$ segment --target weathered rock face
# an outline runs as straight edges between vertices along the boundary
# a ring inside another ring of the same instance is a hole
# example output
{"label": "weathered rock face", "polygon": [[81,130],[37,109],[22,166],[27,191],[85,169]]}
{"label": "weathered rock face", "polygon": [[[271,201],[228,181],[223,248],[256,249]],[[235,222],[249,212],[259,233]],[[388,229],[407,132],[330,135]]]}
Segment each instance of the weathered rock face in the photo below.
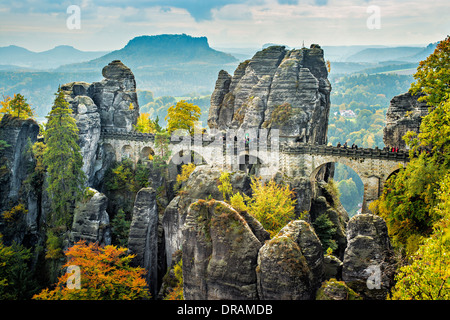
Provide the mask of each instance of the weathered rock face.
{"label": "weathered rock face", "polygon": [[24,120],[11,117],[9,114],[5,114],[0,123],[0,140],[6,141],[9,147],[5,148],[0,156],[2,165],[7,165],[0,174],[0,192],[2,196],[0,199],[0,212],[5,209],[7,202],[17,202],[22,184],[28,174],[27,169],[27,163],[30,159],[24,154],[28,146],[28,140],[33,144],[36,142],[39,131],[39,126],[33,119]]}
{"label": "weathered rock face", "polygon": [[317,45],[312,45],[310,49],[288,50],[281,46],[272,46],[256,53],[253,58],[241,63],[232,76],[224,71],[220,71],[215,89],[211,97],[211,104],[208,121],[209,127],[224,130],[230,128],[269,128],[280,129],[280,135],[297,136],[304,138],[308,142],[322,144],[326,142],[326,138],[330,99],[331,86],[327,78],[328,74],[323,56],[323,50]]}
{"label": "weathered rock face", "polygon": [[89,192],[93,193],[89,200],[86,200],[78,202],[74,211],[74,215],[71,233],[72,239],[72,243],[76,243],[80,240],[85,240],[88,242],[96,242],[102,245],[111,245],[111,232],[109,224],[109,216],[106,210],[108,200],[104,194],[100,193],[96,190],[89,188]]}
{"label": "weathered rock face", "polygon": [[25,190],[23,183],[27,178],[29,173],[28,169],[34,165],[30,154],[26,152],[30,146],[37,141],[39,130],[39,126],[34,120],[30,119],[26,120],[14,118],[7,114],[3,116],[0,125],[0,139],[6,142],[9,146],[0,151],[0,213],[13,207],[19,204],[19,202],[23,203],[28,211],[24,221],[21,222],[22,226],[20,232],[13,232],[12,239],[8,239],[7,234],[1,230],[2,226],[0,224],[0,232],[5,236],[4,241],[12,240],[21,243],[28,231],[35,235],[37,231],[41,219],[40,196],[36,190]]}
{"label": "weathered rock face", "polygon": [[[183,230],[183,266],[184,298],[188,300],[195,299],[233,299],[238,300],[257,299],[256,268],[258,253],[264,239],[258,239],[244,217],[224,202],[212,200],[208,201],[200,200],[190,205]],[[253,224],[257,222],[252,220]]]}
{"label": "weathered rock face", "polygon": [[339,247],[334,251],[339,259],[343,259],[345,249],[347,245],[346,226],[349,220],[348,214],[335,194],[329,189],[324,181],[320,181],[315,184],[314,196],[311,201],[310,218],[313,223],[320,215],[325,214],[332,223],[336,231],[333,236],[333,239]]}
{"label": "weathered rock face", "polygon": [[309,300],[314,298],[315,292],[320,285],[323,278],[323,251],[320,241],[309,224],[301,220],[295,220],[286,225],[274,238],[266,242],[260,250],[258,258],[258,293],[260,299],[293,300]]}
{"label": "weathered rock face", "polygon": [[[216,170],[210,166],[202,165],[195,168],[185,185],[183,194],[176,197],[170,202],[165,211],[162,223],[164,228],[165,242],[167,265],[171,265],[172,254],[176,251],[181,249],[182,239],[182,234],[181,229],[185,222],[187,211],[191,203],[195,202],[199,199],[206,199],[210,198],[218,200],[223,200],[223,195],[218,189],[218,183],[220,175],[220,171]],[[230,181],[235,191],[239,191],[249,195],[250,191],[250,177],[243,172],[235,172],[231,174]]]}
{"label": "weathered rock face", "polygon": [[347,226],[347,237],[348,245],[345,251],[343,263],[342,278],[347,284],[347,285],[360,294],[366,299],[377,299],[384,300],[392,284],[392,275],[393,269],[390,263],[391,251],[391,247],[386,224],[381,217],[370,214],[360,214],[353,217],[349,222]]}
{"label": "weathered rock face", "polygon": [[103,68],[102,75],[106,78],[99,82],[95,82],[88,88],[88,93],[99,109],[102,125],[105,128],[112,128],[127,131],[132,131],[132,124],[136,124],[139,113],[139,107],[137,98],[135,78],[131,70],[118,60],[115,60]]}
{"label": "weathered rock face", "polygon": [[154,298],[159,288],[158,261],[158,214],[156,202],[156,192],[151,188],[143,188],[137,193],[133,211],[133,215],[129,233],[128,247],[131,254],[135,254],[134,263],[146,269],[148,273],[146,277],[147,282],[150,288],[150,292]]}
{"label": "weathered rock face", "polygon": [[393,147],[398,147],[401,149],[405,149],[406,145],[402,138],[408,131],[419,132],[420,125],[423,117],[428,114],[428,107],[426,103],[418,101],[419,96],[414,96],[408,92],[394,97],[391,101],[386,116],[386,125],[383,131],[384,136],[383,139],[386,146]]}
{"label": "weathered rock face", "polygon": [[[86,95],[90,84],[83,82],[73,82],[61,86],[61,90],[63,90],[65,94],[65,99],[70,105],[79,130],[79,138],[78,143],[80,147],[80,151],[83,157],[83,171],[92,181],[92,176],[94,171],[95,159],[101,131],[101,120],[97,105],[93,101],[90,97]],[[91,181],[87,181],[89,185],[92,185]]]}
{"label": "weathered rock face", "polygon": [[324,282],[320,288],[317,293],[316,300],[362,300],[361,296],[355,292],[350,288],[342,281],[336,281],[336,279],[331,279],[331,280]]}
{"label": "weathered rock face", "polygon": [[79,131],[79,143],[83,157],[83,170],[88,178],[88,185],[97,187],[102,178],[106,167],[110,164],[111,160],[108,156],[108,150],[98,147],[98,143],[102,129],[109,129],[120,130],[128,132],[132,130],[137,121],[139,114],[139,106],[137,98],[135,78],[131,70],[118,60],[115,60],[103,68],[102,73],[105,78],[101,81],[92,83],[80,82],[73,82],[60,86],[65,94],[65,98],[73,111],[73,115],[76,120]]}

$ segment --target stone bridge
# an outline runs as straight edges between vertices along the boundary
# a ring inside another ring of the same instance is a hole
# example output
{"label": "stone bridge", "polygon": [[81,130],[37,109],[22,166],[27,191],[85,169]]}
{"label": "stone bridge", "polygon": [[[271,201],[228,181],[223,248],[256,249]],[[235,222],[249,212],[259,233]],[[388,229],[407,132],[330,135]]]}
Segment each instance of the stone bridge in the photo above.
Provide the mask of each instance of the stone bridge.
{"label": "stone bridge", "polygon": [[[196,164],[205,163],[215,167],[219,170],[235,171],[242,170],[268,179],[278,172],[291,177],[299,176],[308,177],[313,185],[320,170],[330,163],[341,163],[353,169],[360,177],[364,185],[364,194],[362,212],[369,212],[368,205],[380,196],[384,185],[388,177],[409,161],[409,152],[400,151],[396,153],[377,149],[360,148],[356,149],[347,149],[322,145],[313,145],[282,138],[275,138],[271,141],[251,140],[247,143],[243,141],[237,141],[235,133],[225,135],[220,133],[216,135],[197,135],[193,137],[172,136],[170,146],[171,154],[169,165],[180,165],[194,161]],[[148,161],[150,155],[155,154],[154,135],[132,132],[109,131],[103,130],[100,139],[100,145],[104,148],[115,154],[115,159],[131,158],[136,164],[139,160]]]}

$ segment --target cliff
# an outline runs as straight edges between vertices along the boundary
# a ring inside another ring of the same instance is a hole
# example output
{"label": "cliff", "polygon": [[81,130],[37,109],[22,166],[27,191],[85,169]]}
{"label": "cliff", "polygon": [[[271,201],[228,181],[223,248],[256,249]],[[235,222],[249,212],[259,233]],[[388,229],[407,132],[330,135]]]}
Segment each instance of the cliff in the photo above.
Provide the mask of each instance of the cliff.
{"label": "cliff", "polygon": [[222,70],[219,74],[211,100],[208,122],[209,127],[222,130],[229,128],[239,129],[258,128],[280,129],[280,135],[295,136],[307,142],[322,144],[326,143],[327,124],[330,105],[330,97],[331,85],[327,78],[328,74],[323,55],[323,50],[317,45],[312,45],[310,49],[286,50],[284,46],[272,46],[256,53],[251,59],[241,63],[235,71],[233,76]]}
{"label": "cliff", "polygon": [[383,131],[384,136],[383,137],[384,144],[389,147],[398,147],[401,149],[406,149],[406,143],[402,138],[408,131],[419,132],[421,122],[423,117],[428,114],[428,107],[426,103],[418,101],[419,96],[412,95],[408,92],[403,94],[393,97],[390,103],[390,105],[386,114],[386,125]]}

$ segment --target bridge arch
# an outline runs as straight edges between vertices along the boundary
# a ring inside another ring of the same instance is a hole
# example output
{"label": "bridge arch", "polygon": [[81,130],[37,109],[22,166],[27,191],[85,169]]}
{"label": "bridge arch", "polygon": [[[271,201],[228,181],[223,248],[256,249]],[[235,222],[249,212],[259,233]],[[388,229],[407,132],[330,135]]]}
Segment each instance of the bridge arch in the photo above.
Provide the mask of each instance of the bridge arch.
{"label": "bridge arch", "polygon": [[123,145],[121,149],[121,157],[122,159],[126,158],[131,159],[129,158],[133,159],[133,149],[131,145]]}
{"label": "bridge arch", "polygon": [[169,180],[176,180],[177,175],[181,173],[183,165],[190,163],[194,163],[196,165],[203,165],[207,163],[203,156],[197,152],[193,150],[178,150],[176,153],[171,155],[168,161],[168,170]]}
{"label": "bridge arch", "polygon": [[154,156],[155,154],[154,150],[150,147],[148,146],[146,146],[142,148],[139,155],[139,159],[143,161],[145,161],[150,160],[150,156]]}
{"label": "bridge arch", "polygon": [[[310,181],[314,193],[315,189],[314,186],[317,182],[317,178],[320,177],[327,182],[331,178],[344,189],[339,191],[341,192],[340,201],[342,205],[346,210],[350,216],[355,215],[360,210],[364,200],[364,184],[360,175],[355,169],[341,162],[328,162],[320,165],[311,172]],[[348,181],[351,177],[354,185]],[[347,175],[339,177],[339,173]],[[340,182],[344,180],[343,185]]]}

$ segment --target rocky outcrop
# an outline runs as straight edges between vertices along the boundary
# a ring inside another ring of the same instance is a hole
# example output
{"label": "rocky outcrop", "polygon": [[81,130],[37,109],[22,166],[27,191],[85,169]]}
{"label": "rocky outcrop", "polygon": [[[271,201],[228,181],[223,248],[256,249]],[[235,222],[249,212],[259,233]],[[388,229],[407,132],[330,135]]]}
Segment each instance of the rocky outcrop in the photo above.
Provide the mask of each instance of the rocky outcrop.
{"label": "rocky outcrop", "polygon": [[362,300],[361,296],[347,286],[345,282],[341,281],[337,281],[336,279],[331,279],[324,282],[320,288],[317,293],[316,300]]}
{"label": "rocky outcrop", "polygon": [[394,97],[391,101],[386,116],[386,125],[383,131],[384,137],[383,135],[384,144],[389,147],[398,147],[401,149],[405,149],[406,145],[402,138],[408,131],[419,132],[420,125],[423,117],[428,114],[428,108],[426,102],[419,102],[418,99],[421,95],[413,95],[409,92]]}
{"label": "rocky outcrop", "polygon": [[28,213],[17,222],[17,230],[4,230],[0,219],[0,233],[3,234],[5,244],[11,241],[22,242],[27,233],[32,233],[34,238],[39,228],[40,220],[42,219],[40,198],[41,196],[38,191],[24,186],[24,182],[28,177],[30,173],[29,169],[34,167],[34,162],[31,156],[31,146],[38,140],[39,127],[37,123],[31,119],[26,120],[15,118],[5,113],[0,123],[0,140],[4,141],[8,144],[2,149],[0,146],[0,214],[14,207],[20,203],[24,205]]}
{"label": "rocky outcrop", "polygon": [[[349,220],[348,214],[340,202],[338,197],[332,189],[331,185],[323,181],[318,181],[315,186],[314,196],[311,200],[311,208],[309,212],[311,221],[314,224],[317,218],[323,214],[325,214],[332,224],[336,231],[334,232],[332,240],[336,241],[337,247],[334,251],[334,253],[339,259],[343,259],[345,249],[347,245],[346,230],[346,226]],[[324,248],[325,251],[328,248]]]}
{"label": "rocky outcrop", "polygon": [[100,193],[96,190],[89,188],[87,194],[84,199],[83,199],[77,203],[75,208],[71,233],[72,241],[73,244],[81,240],[84,240],[88,242],[96,242],[101,245],[111,245],[111,232],[109,222],[109,215],[106,210],[108,200],[104,194]]}
{"label": "rocky outcrop", "polygon": [[156,297],[159,287],[159,279],[162,276],[158,274],[158,214],[156,202],[156,192],[151,188],[143,188],[137,193],[134,205],[133,214],[129,233],[128,246],[130,253],[136,255],[133,260],[135,265],[141,266],[147,270],[146,280],[149,286],[151,295]]}
{"label": "rocky outcrop", "polygon": [[139,106],[137,98],[135,78],[131,70],[118,60],[114,60],[102,69],[102,74],[104,78],[101,82],[88,83],[79,81],[62,85],[61,90],[65,93],[65,98],[73,111],[73,115],[77,122],[77,126],[79,130],[79,143],[83,160],[83,170],[88,178],[88,185],[97,187],[102,179],[105,169],[110,165],[111,159],[105,154],[108,150],[98,147],[101,130],[106,129],[111,129],[125,131],[127,132],[132,131],[139,115]]}
{"label": "rocky outcrop", "polygon": [[[94,170],[95,161],[101,130],[101,123],[100,114],[97,106],[87,94],[90,84],[83,82],[73,82],[61,86],[61,90],[65,93],[65,99],[70,105],[79,130],[78,135],[79,136],[78,143],[80,147],[80,152],[83,158],[83,171],[92,181],[92,177]],[[88,181],[88,185],[92,185],[91,181]]]}
{"label": "rocky outcrop", "polygon": [[259,252],[257,273],[258,277],[258,292],[260,299],[293,300],[309,300],[314,298],[315,292],[323,279],[323,251],[320,241],[309,224],[301,220],[296,220],[291,222],[286,226],[272,239],[266,242]]}
{"label": "rocky outcrop", "polygon": [[[172,254],[181,249],[182,239],[182,234],[181,230],[186,218],[187,211],[191,203],[195,202],[199,199],[210,199],[223,200],[223,195],[218,189],[219,179],[221,172],[212,167],[207,165],[196,166],[183,188],[182,192],[171,201],[165,210],[162,222],[164,229],[167,265],[171,266]],[[230,181],[235,191],[239,191],[246,194],[250,194],[250,177],[243,172],[239,171],[231,174]]]}
{"label": "rocky outcrop", "polygon": [[360,214],[353,217],[349,222],[347,226],[347,238],[348,244],[345,251],[343,263],[342,278],[347,284],[350,287],[366,299],[375,299],[384,300],[392,284],[392,277],[393,269],[390,260],[392,253],[386,223],[381,217],[370,214]]}
{"label": "rocky outcrop", "polygon": [[233,299],[238,300],[257,299],[256,270],[258,252],[264,239],[258,239],[244,217],[224,202],[212,200],[208,201],[200,200],[190,205],[187,215],[185,224],[183,228],[183,243],[182,247],[184,291],[184,298],[188,300],[207,299],[211,300],[218,299]]}
{"label": "rocky outcrop", "polygon": [[212,97],[208,121],[209,127],[224,130],[230,128],[267,128],[280,129],[280,135],[291,136],[296,136],[308,142],[322,144],[326,142],[327,127],[330,104],[330,95],[331,87],[327,78],[328,74],[323,56],[323,50],[317,45],[312,45],[310,49],[287,50],[282,46],[272,46],[256,53],[253,58],[241,63],[235,71],[233,77],[224,71],[220,71]]}
{"label": "rocky outcrop", "polygon": [[106,78],[99,82],[95,82],[88,88],[88,93],[99,109],[102,126],[104,128],[113,128],[116,130],[130,131],[133,129],[132,125],[136,124],[139,113],[139,107],[137,98],[135,78],[131,70],[118,60],[114,60],[102,69],[102,75]]}

